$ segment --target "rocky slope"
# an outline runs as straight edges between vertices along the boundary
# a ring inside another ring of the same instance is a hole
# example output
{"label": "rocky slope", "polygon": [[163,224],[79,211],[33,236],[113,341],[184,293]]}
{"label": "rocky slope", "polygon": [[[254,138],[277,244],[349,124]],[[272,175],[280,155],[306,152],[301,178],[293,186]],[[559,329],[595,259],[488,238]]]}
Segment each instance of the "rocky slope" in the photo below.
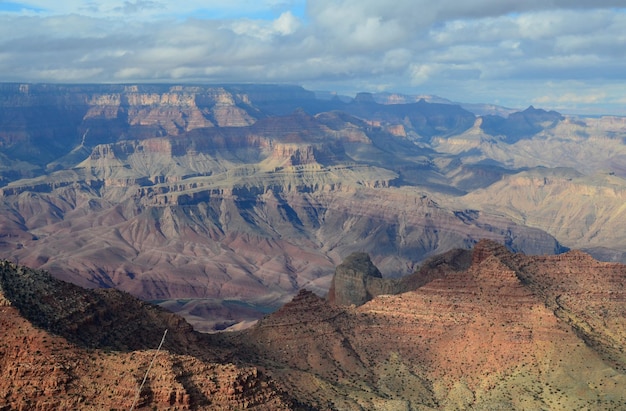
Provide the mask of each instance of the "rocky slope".
{"label": "rocky slope", "polygon": [[[127,294],[116,291],[90,291],[55,279],[45,273],[1,261],[0,269],[0,408],[13,410],[104,409],[129,409],[136,402],[135,409],[162,409],[235,410],[239,409],[266,410],[296,409],[295,402],[277,389],[274,383],[254,367],[238,366],[223,360],[220,349],[196,334],[184,320],[155,306],[148,305]],[[147,382],[138,399],[137,393],[149,366],[153,362]],[[166,328],[168,332],[161,351],[155,351]]]}
{"label": "rocky slope", "polygon": [[[413,290],[375,296],[360,306],[335,304],[303,289],[290,302],[244,331],[208,335],[194,332],[183,319],[118,291],[90,291],[55,279],[45,273],[2,261],[0,269],[0,408],[25,410],[82,409],[130,409],[149,364],[154,360],[136,409],[259,410],[482,410],[489,409],[528,410],[622,409],[626,404],[626,311],[626,265],[600,262],[577,250],[554,256],[532,256],[511,253],[502,245],[485,239],[470,250],[457,250],[435,257],[410,276],[397,282]],[[362,255],[352,255],[337,272],[371,270],[377,279],[376,268]],[[352,284],[335,281],[335,289],[340,293]],[[169,330],[161,351],[155,350],[165,329]]]}
{"label": "rocky slope", "polygon": [[538,170],[534,169],[507,177],[485,189],[477,190],[465,196],[467,203],[476,206],[484,201],[485,196],[492,199],[489,204],[483,205],[485,211],[506,215],[523,225],[539,228],[563,240],[564,245],[573,248],[584,249],[603,256],[607,259],[619,260],[626,249],[626,237],[621,230],[612,228],[621,227],[626,218],[623,205],[626,198],[626,180],[622,177],[609,173],[587,176],[576,170],[570,169]]}
{"label": "rocky slope", "polygon": [[466,195],[453,200],[452,204],[509,217],[520,224],[541,229],[551,234],[567,247],[584,249],[601,260],[625,262],[622,209],[622,194],[626,188],[626,174],[623,166],[626,153],[624,119],[604,116],[604,118],[566,118],[542,130],[530,138],[523,138],[511,144],[501,137],[487,134],[480,118],[471,129],[459,135],[446,139],[433,139],[433,147],[439,151],[457,156],[457,160],[450,162],[440,160],[457,187],[467,190]]}
{"label": "rocky slope", "polygon": [[339,307],[303,290],[293,301],[245,332],[223,337],[245,342],[241,354],[272,370],[271,375],[291,385],[290,390],[299,396],[312,398],[315,405],[340,410],[375,409],[413,410],[503,409],[514,410],[539,409],[561,410],[582,409],[620,409],[626,405],[626,360],[623,349],[626,335],[623,319],[626,268],[622,265],[598,262],[577,251],[555,256],[534,257],[511,253],[496,243],[485,241],[479,243],[469,255],[463,252],[440,261],[428,275],[433,279],[412,291],[394,295],[381,295],[359,307]]}

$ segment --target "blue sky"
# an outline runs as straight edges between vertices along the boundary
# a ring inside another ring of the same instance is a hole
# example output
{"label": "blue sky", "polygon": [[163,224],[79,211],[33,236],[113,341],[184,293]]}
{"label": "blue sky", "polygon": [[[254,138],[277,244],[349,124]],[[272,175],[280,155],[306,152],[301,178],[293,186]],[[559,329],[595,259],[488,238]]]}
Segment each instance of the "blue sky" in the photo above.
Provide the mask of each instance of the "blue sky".
{"label": "blue sky", "polygon": [[626,15],[622,0],[436,0],[396,0],[392,3],[380,0],[185,0],[181,1],[157,0],[31,0],[27,1],[0,1],[0,81],[20,82],[111,83],[156,82],[179,83],[253,82],[298,84],[313,90],[326,90],[352,95],[359,91],[434,94],[456,101],[492,103],[521,108],[531,105],[568,112],[626,115]]}

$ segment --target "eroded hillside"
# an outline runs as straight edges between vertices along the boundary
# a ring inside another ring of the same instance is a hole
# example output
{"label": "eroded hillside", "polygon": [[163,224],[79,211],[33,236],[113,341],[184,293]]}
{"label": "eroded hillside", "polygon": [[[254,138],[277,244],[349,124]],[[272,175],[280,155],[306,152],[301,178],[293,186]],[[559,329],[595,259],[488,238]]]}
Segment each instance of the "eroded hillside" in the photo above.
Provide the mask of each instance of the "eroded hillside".
{"label": "eroded hillside", "polygon": [[[1,262],[0,270],[0,407],[11,409],[129,409],[153,358],[155,363],[149,372],[136,409],[360,410],[364,409],[425,410],[544,409],[548,410],[621,409],[626,406],[626,311],[626,265],[600,262],[577,250],[554,256],[532,256],[510,253],[503,245],[484,239],[471,250],[456,250],[433,258],[409,277],[398,280],[405,290],[388,290],[397,294],[370,295],[361,305],[333,303],[303,289],[290,302],[244,331],[216,334],[198,334],[181,318],[117,290],[87,290],[53,278],[44,272]],[[380,278],[375,267],[358,255],[338,266],[336,277]],[[337,280],[334,287],[341,293],[352,284]],[[162,350],[155,351],[164,330],[168,330]]]}
{"label": "eroded hillside", "polygon": [[[0,408],[14,410],[48,410],[71,409],[95,410],[110,409],[164,409],[235,410],[243,408],[255,410],[296,410],[293,400],[278,389],[275,384],[255,367],[239,366],[223,359],[223,350],[202,339],[183,319],[156,306],[146,304],[125,293],[113,290],[90,291],[55,279],[46,273],[25,268],[3,261],[0,265]],[[166,329],[168,333],[161,351],[155,351]],[[149,369],[150,379],[143,390],[138,391]]]}
{"label": "eroded hillside", "polygon": [[331,409],[386,409],[409,410],[507,409],[512,410],[543,409],[619,409],[625,405],[626,372],[624,306],[626,269],[623,265],[599,262],[578,251],[555,256],[532,257],[510,253],[502,245],[482,240],[471,253],[469,266],[464,252],[434,260],[415,275],[430,280],[413,290],[395,295],[381,295],[360,306],[336,306],[304,290],[291,302],[244,333],[224,336],[244,342],[242,354],[273,370],[273,377],[287,382],[298,395],[314,398],[316,404],[332,404]]}

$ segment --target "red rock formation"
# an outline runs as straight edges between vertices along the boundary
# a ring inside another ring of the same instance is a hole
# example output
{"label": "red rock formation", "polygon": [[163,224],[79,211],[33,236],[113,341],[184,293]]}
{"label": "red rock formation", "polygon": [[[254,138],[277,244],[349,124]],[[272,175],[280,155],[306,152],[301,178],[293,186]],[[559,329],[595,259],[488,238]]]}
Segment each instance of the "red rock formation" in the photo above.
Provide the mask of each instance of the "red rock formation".
{"label": "red rock formation", "polygon": [[626,404],[626,360],[623,355],[625,328],[623,324],[626,265],[600,263],[579,252],[542,257],[513,254],[497,243],[482,240],[471,253],[460,251],[432,259],[416,273],[423,282],[413,291],[392,295],[379,295],[360,307],[341,307],[302,289],[293,300],[246,331],[207,336],[194,333],[182,322],[123,293],[81,290],[39,272],[2,263],[0,275],[0,406],[9,409],[128,409],[155,351],[136,348],[157,343],[159,330],[167,327],[172,331],[157,357],[139,401],[139,409],[207,409],[298,410],[425,409],[446,410],[469,409],[622,409]]}
{"label": "red rock formation", "polygon": [[[396,295],[381,295],[358,308],[342,308],[328,304],[310,293],[302,292],[289,304],[251,329],[234,337],[248,342],[245,349],[261,357],[261,364],[281,363],[285,369],[272,371],[315,404],[330,404],[341,409],[387,407],[393,409],[576,409],[618,409],[626,405],[626,361],[620,354],[626,329],[623,323],[625,265],[599,263],[578,253],[546,257],[534,257],[511,253],[497,243],[482,241],[472,251],[471,265],[454,264],[455,259],[437,264],[431,260],[430,268],[439,272],[429,275],[424,267],[420,274],[432,280],[412,291]],[[578,299],[566,308],[554,303],[553,296],[566,290]],[[553,283],[562,276],[563,270],[571,273],[564,286]],[[613,294],[586,292],[587,288],[609,290],[608,284]],[[605,325],[590,320],[604,318]],[[599,314],[598,303],[607,311]]]}
{"label": "red rock formation", "polygon": [[[194,333],[183,320],[121,293],[82,290],[72,285],[55,280],[45,274],[2,262],[0,266],[0,409],[21,410],[37,410],[82,409],[87,410],[130,409],[150,364],[155,359],[135,409],[260,410],[291,410],[290,399],[277,389],[275,383],[253,366],[240,366],[226,362],[216,362],[222,350]],[[170,329],[161,352],[140,347],[156,346],[160,338],[156,335],[165,328]]]}

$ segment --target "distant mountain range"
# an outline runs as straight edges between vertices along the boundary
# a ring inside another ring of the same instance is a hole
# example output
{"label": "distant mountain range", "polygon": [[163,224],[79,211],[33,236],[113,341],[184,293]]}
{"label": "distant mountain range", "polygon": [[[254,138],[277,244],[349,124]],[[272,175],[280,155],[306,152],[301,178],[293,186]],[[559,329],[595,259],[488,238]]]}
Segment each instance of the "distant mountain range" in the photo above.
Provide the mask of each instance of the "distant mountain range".
{"label": "distant mountain range", "polygon": [[454,248],[469,249],[481,239],[495,240],[512,251],[530,254],[556,254],[571,248],[583,249],[603,260],[626,261],[626,237],[624,207],[626,168],[626,121],[621,118],[579,118],[531,107],[520,112],[489,105],[458,105],[436,97],[361,93],[352,99],[315,93],[296,86],[250,85],[96,85],[0,84],[0,250],[5,258],[35,268],[48,269],[54,276],[87,287],[114,287],[181,313],[199,330],[212,330],[246,325],[290,300],[302,287],[324,296],[330,287],[335,266],[354,251],[368,253],[386,279],[409,274],[427,258]]}

